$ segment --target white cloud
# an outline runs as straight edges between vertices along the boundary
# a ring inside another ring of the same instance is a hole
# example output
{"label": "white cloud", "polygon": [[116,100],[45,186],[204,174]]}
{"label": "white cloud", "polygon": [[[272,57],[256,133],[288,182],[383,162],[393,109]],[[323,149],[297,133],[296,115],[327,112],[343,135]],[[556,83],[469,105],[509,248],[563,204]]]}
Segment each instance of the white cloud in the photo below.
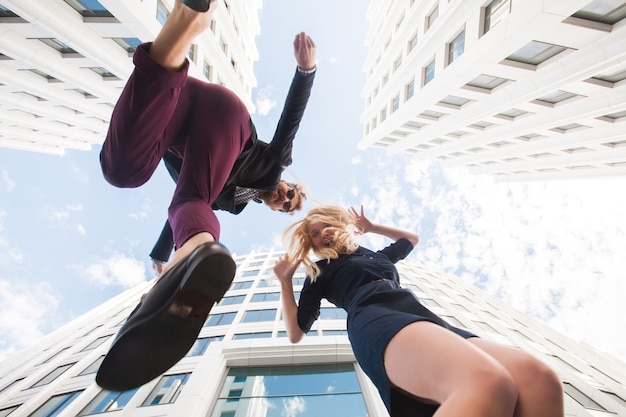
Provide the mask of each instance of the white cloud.
{"label": "white cloud", "polygon": [[[20,264],[23,260],[24,256],[21,250],[17,247],[11,244],[11,242],[4,236],[0,234],[0,265],[15,264]],[[5,232],[6,230],[4,225],[7,212],[0,210],[0,232]]]}
{"label": "white cloud", "polygon": [[55,210],[57,211],[52,211],[49,215],[49,219],[54,222],[61,222],[68,219],[69,217],[69,212],[66,210]]}
{"label": "white cloud", "polygon": [[79,224],[75,226],[77,227],[76,228],[78,233],[83,236],[87,234],[86,230],[83,225]]}
{"label": "white cloud", "polygon": [[0,333],[2,337],[0,341],[0,361],[4,360],[21,349],[36,342],[47,333],[42,329],[54,314],[58,306],[60,300],[51,287],[45,283],[35,283],[11,282],[0,279],[0,318]]}
{"label": "white cloud", "polygon": [[68,204],[65,208],[69,211],[81,212],[84,208],[82,203],[78,203],[73,205]]}
{"label": "white cloud", "polygon": [[330,59],[330,63],[331,65],[336,63],[340,60],[336,57],[331,57]]}
{"label": "white cloud", "polygon": [[257,94],[255,103],[256,107],[256,113],[260,116],[264,116],[268,115],[271,110],[277,105],[276,101],[272,99],[272,87],[265,87],[267,88],[260,89]]}
{"label": "white cloud", "polygon": [[362,162],[362,158],[360,156],[356,156],[351,159],[351,160],[352,165],[357,165],[361,163]]}
{"label": "white cloud", "polygon": [[137,220],[142,221],[146,220],[154,209],[154,207],[152,203],[152,200],[144,197],[141,207],[139,211],[132,213],[129,214],[130,217]]}
{"label": "white cloud", "polygon": [[414,162],[407,169],[407,178],[415,198],[432,219],[432,223],[422,222],[422,228],[432,228],[429,238],[418,246],[417,257],[421,262],[434,265],[452,273],[470,276],[488,292],[497,296],[514,307],[551,325],[562,333],[614,354],[626,357],[626,336],[613,330],[626,327],[626,304],[621,299],[626,292],[626,280],[622,280],[626,259],[623,255],[626,238],[626,214],[615,190],[625,189],[626,180],[575,181],[518,183],[495,183],[492,178],[472,175],[461,169],[438,170],[435,165]]}
{"label": "white cloud", "polygon": [[119,286],[125,288],[131,288],[141,283],[146,281],[146,275],[145,264],[137,260],[118,253],[112,256],[107,259],[103,259],[90,265],[75,266],[74,268],[78,270],[91,283],[99,287]]}
{"label": "white cloud", "polygon": [[283,409],[280,415],[287,417],[295,417],[299,414],[303,413],[306,408],[306,404],[304,400],[300,397],[295,397],[287,399],[283,399]]}
{"label": "white cloud", "polygon": [[12,180],[9,176],[8,171],[4,170],[2,172],[2,183],[6,189],[6,190],[10,192],[11,191],[16,187],[16,182]]}

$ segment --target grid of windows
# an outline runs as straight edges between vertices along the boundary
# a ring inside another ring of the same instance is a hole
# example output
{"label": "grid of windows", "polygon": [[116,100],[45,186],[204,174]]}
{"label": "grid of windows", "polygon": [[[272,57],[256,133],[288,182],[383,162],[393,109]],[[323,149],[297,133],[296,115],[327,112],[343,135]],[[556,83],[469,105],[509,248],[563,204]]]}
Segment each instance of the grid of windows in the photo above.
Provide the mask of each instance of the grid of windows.
{"label": "grid of windows", "polygon": [[174,403],[181,393],[191,374],[192,373],[182,373],[184,374],[179,374],[163,376],[145,400],[142,405],[146,406],[150,406]]}
{"label": "grid of windows", "polygon": [[27,417],[53,417],[57,416],[73,402],[84,390],[79,391],[75,391],[62,394],[54,395]]}

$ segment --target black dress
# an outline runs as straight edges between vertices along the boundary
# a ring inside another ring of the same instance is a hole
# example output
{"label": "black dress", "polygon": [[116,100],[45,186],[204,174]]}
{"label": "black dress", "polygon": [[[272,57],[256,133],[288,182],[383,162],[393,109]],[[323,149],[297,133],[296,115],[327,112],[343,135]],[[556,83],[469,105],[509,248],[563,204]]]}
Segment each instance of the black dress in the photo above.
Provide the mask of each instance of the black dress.
{"label": "black dress", "polygon": [[307,277],[300,295],[298,309],[298,325],[304,332],[308,332],[320,313],[321,299],[325,298],[336,306],[346,310],[348,335],[356,358],[359,364],[375,385],[392,417],[409,416],[431,416],[438,406],[423,403],[392,387],[384,368],[383,355],[387,345],[396,333],[409,324],[418,321],[430,321],[448,329],[465,338],[477,337],[468,331],[452,326],[422,305],[411,290],[401,288],[399,284],[399,276],[394,264],[408,255],[414,247],[407,239],[401,239],[382,250],[375,252],[360,246],[353,254],[342,255],[331,261],[321,260],[316,263],[322,271],[314,283]]}

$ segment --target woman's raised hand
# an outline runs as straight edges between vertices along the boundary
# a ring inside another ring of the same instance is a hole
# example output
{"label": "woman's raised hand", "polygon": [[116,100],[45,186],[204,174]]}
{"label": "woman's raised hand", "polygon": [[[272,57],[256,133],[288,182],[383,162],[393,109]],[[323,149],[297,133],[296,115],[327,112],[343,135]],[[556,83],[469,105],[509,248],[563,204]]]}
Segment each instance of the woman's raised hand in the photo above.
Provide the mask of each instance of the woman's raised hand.
{"label": "woman's raised hand", "polygon": [[288,254],[285,254],[285,256],[279,258],[273,268],[274,273],[281,283],[287,283],[292,279],[295,272],[299,266],[302,260],[291,261]]}
{"label": "woman's raised hand", "polygon": [[355,221],[356,231],[359,234],[363,234],[368,233],[372,227],[372,223],[369,219],[368,220],[364,214],[363,204],[360,207],[360,213],[356,211],[355,207],[350,207],[350,212],[354,217]]}

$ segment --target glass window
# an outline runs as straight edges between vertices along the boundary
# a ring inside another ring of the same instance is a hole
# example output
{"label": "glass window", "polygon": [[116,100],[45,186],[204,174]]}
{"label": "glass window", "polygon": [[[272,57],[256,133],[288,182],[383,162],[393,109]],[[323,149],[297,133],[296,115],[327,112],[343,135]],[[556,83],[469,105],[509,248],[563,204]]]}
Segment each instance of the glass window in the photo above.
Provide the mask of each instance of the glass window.
{"label": "glass window", "polygon": [[560,90],[557,90],[553,92],[545,95],[536,99],[536,101],[552,105],[565,101],[576,96],[576,94]]}
{"label": "glass window", "polygon": [[348,335],[347,330],[324,330],[323,333],[324,336],[337,336]]}
{"label": "glass window", "polygon": [[134,395],[139,388],[134,389],[122,392],[114,392],[103,390],[77,415],[80,416],[84,416],[103,413],[110,411],[114,411],[123,409]]}
{"label": "glass window", "polygon": [[532,41],[526,45],[507,57],[506,59],[512,61],[534,65],[538,65],[566,50],[568,48],[536,41]]}
{"label": "glass window", "polygon": [[442,99],[439,103],[457,107],[460,107],[470,102],[471,100],[466,98],[455,96],[449,95]]}
{"label": "glass window", "polygon": [[215,314],[209,315],[206,324],[205,322],[205,327],[223,325],[227,325],[232,323],[237,313],[235,312],[228,312],[230,313]]}
{"label": "glass window", "polygon": [[514,108],[512,108],[495,115],[498,117],[507,119],[511,120],[524,115],[529,113],[526,111]]}
{"label": "glass window", "polygon": [[607,70],[592,77],[592,79],[604,81],[613,84],[626,79],[626,63],[610,70]]}
{"label": "glass window", "polygon": [[174,403],[180,394],[191,373],[186,373],[182,374],[179,374],[163,376],[142,405],[147,406]]}
{"label": "glass window", "polygon": [[185,356],[185,357],[200,356],[204,354],[208,346],[213,342],[219,341],[223,340],[224,336],[211,336],[213,337],[198,338]]}
{"label": "glass window", "polygon": [[109,339],[112,335],[106,335],[108,336],[103,336],[98,338],[89,344],[84,348],[80,351],[85,351],[92,350],[99,346]]}
{"label": "glass window", "polygon": [[388,109],[384,108],[380,110],[380,115],[379,117],[381,122],[385,121],[387,117],[387,110]]}
{"label": "glass window", "polygon": [[228,305],[241,304],[244,302],[246,295],[239,295],[237,296],[230,296],[222,298],[218,304],[219,305]]}
{"label": "glass window", "polygon": [[35,412],[31,413],[28,417],[56,417],[80,395],[84,391],[82,390],[78,391],[70,392],[62,394],[59,394],[52,397],[39,407]]}
{"label": "glass window", "polygon": [[438,5],[435,6],[435,7],[426,18],[426,30],[427,30],[431,27],[438,16]]}
{"label": "glass window", "polygon": [[415,47],[417,44],[418,37],[417,36],[417,31],[409,40],[407,43],[407,54],[411,52]]}
{"label": "glass window", "polygon": [[579,18],[612,25],[625,18],[626,16],[626,5],[623,0],[594,0],[578,11],[572,16]]}
{"label": "glass window", "polygon": [[93,362],[81,372],[77,375],[81,376],[96,373],[104,359],[104,356],[101,356]]}
{"label": "glass window", "polygon": [[393,64],[393,68],[394,72],[401,66],[402,62],[402,55],[399,55],[396,59]]}
{"label": "glass window", "polygon": [[497,87],[507,82],[508,80],[504,78],[497,77],[481,74],[473,79],[466,84],[469,86],[488,90],[492,90]]}
{"label": "glass window", "polygon": [[585,408],[593,410],[606,411],[606,409],[575,387],[571,383],[564,382],[563,384],[564,392]]}
{"label": "glass window", "polygon": [[73,8],[83,16],[86,17],[114,17],[99,1],[95,0],[64,0],[67,4]]}
{"label": "glass window", "polygon": [[320,319],[346,319],[347,317],[347,313],[342,309],[334,307],[324,307],[320,309]]}
{"label": "glass window", "polygon": [[161,25],[165,25],[164,24],[167,19],[169,15],[169,11],[168,10],[162,2],[163,1],[159,0],[157,3],[156,19]]}
{"label": "glass window", "polygon": [[[295,415],[299,417],[358,417],[370,415],[367,410],[355,372],[353,364],[336,364],[330,365],[292,366],[283,367],[279,366],[252,368],[231,368],[223,385],[215,408],[210,417],[219,417],[233,413],[237,415],[251,415],[262,406],[268,416]],[[244,375],[245,379],[236,379]]]}
{"label": "glass window", "polygon": [[231,287],[230,290],[248,289],[252,287],[252,285],[253,281],[241,281],[237,282],[234,282]]}
{"label": "glass window", "polygon": [[408,83],[406,84],[405,89],[405,101],[408,100],[414,96],[415,84],[414,79],[413,79]]}
{"label": "glass window", "polygon": [[37,382],[30,387],[33,388],[49,384],[61,375],[76,363],[71,363],[64,365],[58,367]]}
{"label": "glass window", "polygon": [[141,43],[141,41],[137,38],[113,38],[112,40],[122,47],[124,49],[125,49],[128,54],[130,54],[134,53],[137,48]]}
{"label": "glass window", "polygon": [[9,384],[0,389],[0,393],[6,391],[21,381],[25,379],[25,377],[21,377],[21,378],[15,380]]}
{"label": "glass window", "polygon": [[253,270],[245,271],[239,276],[243,277],[258,276],[259,274],[259,270],[257,269]]}
{"label": "glass window", "polygon": [[434,58],[431,62],[424,67],[424,80],[423,85],[427,85],[430,81],[434,79],[435,73],[435,61]]}
{"label": "glass window", "polygon": [[204,59],[203,68],[203,74],[205,78],[209,81],[213,80],[212,79],[213,67],[205,60]]}
{"label": "glass window", "polygon": [[249,310],[245,312],[242,321],[243,323],[250,322],[273,321],[274,322],[277,310],[275,309],[265,309],[263,310]]}
{"label": "glass window", "polygon": [[280,300],[280,293],[278,292],[274,292],[270,293],[260,293],[254,294],[251,300],[253,302],[259,302],[276,301]]}
{"label": "glass window", "polygon": [[294,278],[292,281],[294,286],[300,286],[304,285],[306,278]]}
{"label": "glass window", "polygon": [[490,29],[494,27],[509,13],[510,9],[510,0],[494,0],[490,3],[489,3],[485,9],[484,18],[483,30],[483,34],[487,33]]}
{"label": "glass window", "polygon": [[16,405],[11,407],[0,409],[0,417],[5,417],[7,416],[17,409],[20,405]]}
{"label": "glass window", "polygon": [[270,331],[266,332],[244,333],[235,334],[233,337],[233,340],[254,339],[265,338],[270,338],[272,337],[272,333],[273,332]]}
{"label": "glass window", "polygon": [[69,347],[66,347],[49,357],[40,364],[44,364],[49,362],[53,359],[59,356],[63,353],[69,349]]}
{"label": "glass window", "polygon": [[400,97],[401,96],[397,95],[392,99],[391,106],[391,111],[392,113],[398,110],[399,109],[400,101]]}
{"label": "glass window", "polygon": [[75,50],[65,43],[57,39],[49,38],[41,38],[40,41],[64,55],[69,54],[78,54]]}
{"label": "glass window", "polygon": [[437,120],[444,116],[448,115],[447,114],[440,112],[430,110],[426,110],[419,114],[422,116],[429,119]]}
{"label": "glass window", "polygon": [[456,36],[450,43],[448,46],[448,64],[450,64],[460,57],[464,52],[465,31],[464,30]]}

